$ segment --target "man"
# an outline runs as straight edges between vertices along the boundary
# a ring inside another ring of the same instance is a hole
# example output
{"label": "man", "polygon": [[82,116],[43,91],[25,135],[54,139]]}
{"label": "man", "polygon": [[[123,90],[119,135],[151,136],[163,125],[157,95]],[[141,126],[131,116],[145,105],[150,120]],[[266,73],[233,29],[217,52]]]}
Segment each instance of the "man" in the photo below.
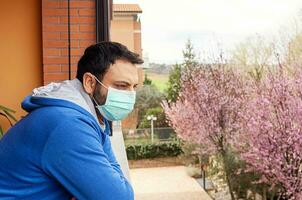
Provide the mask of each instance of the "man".
{"label": "man", "polygon": [[133,200],[134,196],[132,187],[124,175],[114,155],[109,138],[110,130],[108,121],[122,120],[132,111],[135,101],[135,89],[138,83],[137,69],[135,65],[144,63],[137,54],[131,52],[124,46],[118,43],[110,42],[103,42],[91,46],[87,48],[78,63],[77,76],[75,80],[68,80],[61,83],[52,83],[43,87],[34,89],[32,94],[26,97],[22,104],[22,108],[26,110],[29,114],[12,127],[0,141],[0,199],[58,200],[75,198],[81,200]]}

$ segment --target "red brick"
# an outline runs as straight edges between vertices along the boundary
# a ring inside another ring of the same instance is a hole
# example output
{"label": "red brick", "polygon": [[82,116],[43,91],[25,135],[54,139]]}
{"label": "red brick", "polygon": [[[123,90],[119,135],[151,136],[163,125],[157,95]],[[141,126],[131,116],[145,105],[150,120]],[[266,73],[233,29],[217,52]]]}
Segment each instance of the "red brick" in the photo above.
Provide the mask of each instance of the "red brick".
{"label": "red brick", "polygon": [[68,8],[68,1],[56,0],[57,1],[50,0],[52,1],[48,0],[43,0],[42,3],[42,7],[43,9],[48,8]]}
{"label": "red brick", "polygon": [[95,43],[95,41],[89,41],[81,40],[80,43],[80,47],[86,48],[91,45]]}
{"label": "red brick", "polygon": [[67,9],[55,8],[45,8],[44,10],[43,8],[42,15],[45,16],[68,16],[68,11]]}
{"label": "red brick", "polygon": [[68,6],[68,1],[62,1],[60,0],[60,7],[63,8],[67,8]]}
{"label": "red brick", "polygon": [[75,8],[77,9],[70,9],[70,16],[73,17],[78,17],[79,15],[79,9]]}
{"label": "red brick", "polygon": [[[73,24],[93,24],[95,23],[95,19],[94,15],[93,17],[82,16],[84,17],[71,17],[70,19],[70,23]],[[60,24],[67,24],[68,22],[68,17],[66,16],[61,16],[60,19]]]}
{"label": "red brick", "polygon": [[78,17],[79,15],[79,9],[70,9],[70,16],[73,17]]}
{"label": "red brick", "polygon": [[62,65],[61,68],[62,72],[69,72],[69,65]]}
{"label": "red brick", "polygon": [[71,17],[71,24],[95,24],[95,17]]}
{"label": "red brick", "polygon": [[71,25],[70,28],[71,32],[79,32],[79,25]]}
{"label": "red brick", "polygon": [[77,64],[80,58],[80,56],[72,56],[71,59],[71,64]]}
{"label": "red brick", "polygon": [[[79,25],[77,23],[73,23],[72,19],[73,20],[71,17],[70,23],[71,25],[70,24],[70,29],[71,31],[75,31],[78,32],[79,30]],[[64,23],[67,28],[68,24],[68,17],[60,17],[60,23],[62,26]]]}
{"label": "red brick", "polygon": [[68,64],[68,57],[43,57],[44,64]]}
{"label": "red brick", "polygon": [[60,35],[60,39],[68,39],[68,32],[61,32]]}
{"label": "red brick", "polygon": [[[84,53],[83,52],[81,49],[77,48],[71,48],[71,53],[70,51],[72,57],[73,56],[80,56]],[[61,50],[61,55],[64,56],[68,56],[68,49],[65,49]]]}
{"label": "red brick", "polygon": [[60,22],[60,18],[56,16],[55,17],[51,16],[53,17],[48,16],[44,16],[46,17],[43,17],[43,24],[59,24]]}
{"label": "red brick", "polygon": [[[62,65],[62,72],[68,72],[69,70],[69,66],[68,65],[64,65],[63,67]],[[77,71],[77,63],[73,65],[71,65],[71,71]]]}
{"label": "red brick", "polygon": [[95,9],[79,9],[79,16],[90,16],[94,17],[95,15]]}
{"label": "red brick", "polygon": [[71,77],[72,79],[76,78],[76,71],[72,71],[71,73]]}
{"label": "red brick", "polygon": [[49,56],[60,56],[61,54],[61,50],[59,49],[46,49],[46,47],[43,51],[43,55],[44,57]]}
{"label": "red brick", "polygon": [[70,55],[77,56],[82,56],[84,52],[82,49],[71,49],[71,53],[73,53]]}
{"label": "red brick", "polygon": [[59,65],[44,65],[43,70],[44,73],[53,72],[61,72],[61,66]]}
{"label": "red brick", "polygon": [[68,27],[66,23],[66,25],[45,25],[44,23],[43,28],[43,32],[59,32],[68,31]]}
{"label": "red brick", "polygon": [[70,5],[71,8],[94,8],[95,4],[95,2],[91,0],[89,2],[89,0],[87,1],[72,1]]}
{"label": "red brick", "polygon": [[43,35],[43,39],[46,40],[56,40],[60,39],[60,33],[58,32],[44,32]]}
{"label": "red brick", "polygon": [[79,30],[81,32],[95,32],[96,28],[95,25],[80,25]]}
{"label": "red brick", "polygon": [[71,66],[71,71],[77,71],[77,62],[76,64]]}
{"label": "red brick", "polygon": [[66,72],[62,72],[60,73],[45,73],[44,76],[44,81],[58,81],[67,80],[68,78],[68,73]]}
{"label": "red brick", "polygon": [[60,52],[62,56],[68,56],[68,48],[64,49],[61,49]]}
{"label": "red brick", "polygon": [[43,9],[52,8],[60,7],[60,2],[58,1],[51,1],[43,0],[42,3],[42,7]]}
{"label": "red brick", "polygon": [[[60,37],[59,38],[63,40],[68,40],[68,33],[69,32],[65,31],[60,33]],[[71,36],[74,34],[79,32],[71,29],[75,29],[77,27],[70,27],[70,38],[73,39],[75,39]]]}
{"label": "red brick", "polygon": [[91,33],[87,32],[89,33],[72,33],[71,36],[72,39],[87,40],[94,40],[95,38],[95,33]]}
{"label": "red brick", "polygon": [[68,22],[68,17],[66,16],[61,16],[60,19],[60,23],[63,24],[67,24]]}
{"label": "red brick", "polygon": [[68,47],[68,41],[61,41],[63,40],[59,41],[45,40],[43,40],[43,48],[58,48],[62,47],[60,48]]}
{"label": "red brick", "polygon": [[76,48],[80,46],[80,41],[76,40],[71,40],[71,46],[72,48]]}

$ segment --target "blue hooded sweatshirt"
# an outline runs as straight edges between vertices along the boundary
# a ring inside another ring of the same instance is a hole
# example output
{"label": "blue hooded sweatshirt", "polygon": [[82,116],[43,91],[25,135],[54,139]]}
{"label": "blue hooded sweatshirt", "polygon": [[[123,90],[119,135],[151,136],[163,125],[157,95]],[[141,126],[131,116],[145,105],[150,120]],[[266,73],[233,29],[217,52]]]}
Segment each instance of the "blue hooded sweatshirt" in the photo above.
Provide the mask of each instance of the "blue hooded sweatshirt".
{"label": "blue hooded sweatshirt", "polygon": [[105,119],[105,127],[102,127],[97,120],[94,107],[89,97],[83,90],[81,83],[76,79],[69,81],[65,81],[61,83],[54,83],[34,90],[32,94],[26,97],[21,106],[29,113],[12,127],[7,132],[0,141],[0,200],[14,199],[47,200],[66,200],[74,197],[80,200],[133,200],[134,196],[132,187],[124,175],[114,155],[109,138],[110,127],[108,123]]}

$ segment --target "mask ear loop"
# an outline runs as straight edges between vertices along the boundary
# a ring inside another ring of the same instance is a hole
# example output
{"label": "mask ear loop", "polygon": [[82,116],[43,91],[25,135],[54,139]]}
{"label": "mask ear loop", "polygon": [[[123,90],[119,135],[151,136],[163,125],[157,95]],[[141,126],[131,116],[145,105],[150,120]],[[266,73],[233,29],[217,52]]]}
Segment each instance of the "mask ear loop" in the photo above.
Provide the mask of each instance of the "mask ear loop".
{"label": "mask ear loop", "polygon": [[96,76],[92,75],[96,80],[97,82],[107,89],[109,88],[106,86],[100,81],[98,79]]}
{"label": "mask ear loop", "polygon": [[[99,105],[94,97],[93,93],[91,96],[91,97],[95,105],[95,107],[99,106]],[[97,81],[99,83],[102,85],[104,84],[101,84],[97,78],[92,74],[91,74]]]}
{"label": "mask ear loop", "polygon": [[99,106],[99,105],[93,95],[92,94],[92,99],[96,105],[95,106],[95,107]]}
{"label": "mask ear loop", "polygon": [[[100,81],[98,79],[95,75],[91,74],[99,84],[100,84],[107,89],[109,88],[107,87]],[[92,99],[96,105],[95,107],[99,106],[99,102],[98,104],[97,102],[93,95],[92,94]]]}

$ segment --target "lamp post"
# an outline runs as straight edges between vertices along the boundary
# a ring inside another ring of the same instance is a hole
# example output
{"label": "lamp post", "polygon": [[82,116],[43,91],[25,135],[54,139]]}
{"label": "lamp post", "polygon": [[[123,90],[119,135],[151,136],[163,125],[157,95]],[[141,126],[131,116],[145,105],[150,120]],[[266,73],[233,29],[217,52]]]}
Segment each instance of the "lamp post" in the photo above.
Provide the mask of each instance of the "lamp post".
{"label": "lamp post", "polygon": [[148,118],[146,119],[151,121],[151,141],[153,144],[154,140],[154,128],[153,121],[157,120],[157,117],[156,117],[152,115],[148,115],[147,117]]}

